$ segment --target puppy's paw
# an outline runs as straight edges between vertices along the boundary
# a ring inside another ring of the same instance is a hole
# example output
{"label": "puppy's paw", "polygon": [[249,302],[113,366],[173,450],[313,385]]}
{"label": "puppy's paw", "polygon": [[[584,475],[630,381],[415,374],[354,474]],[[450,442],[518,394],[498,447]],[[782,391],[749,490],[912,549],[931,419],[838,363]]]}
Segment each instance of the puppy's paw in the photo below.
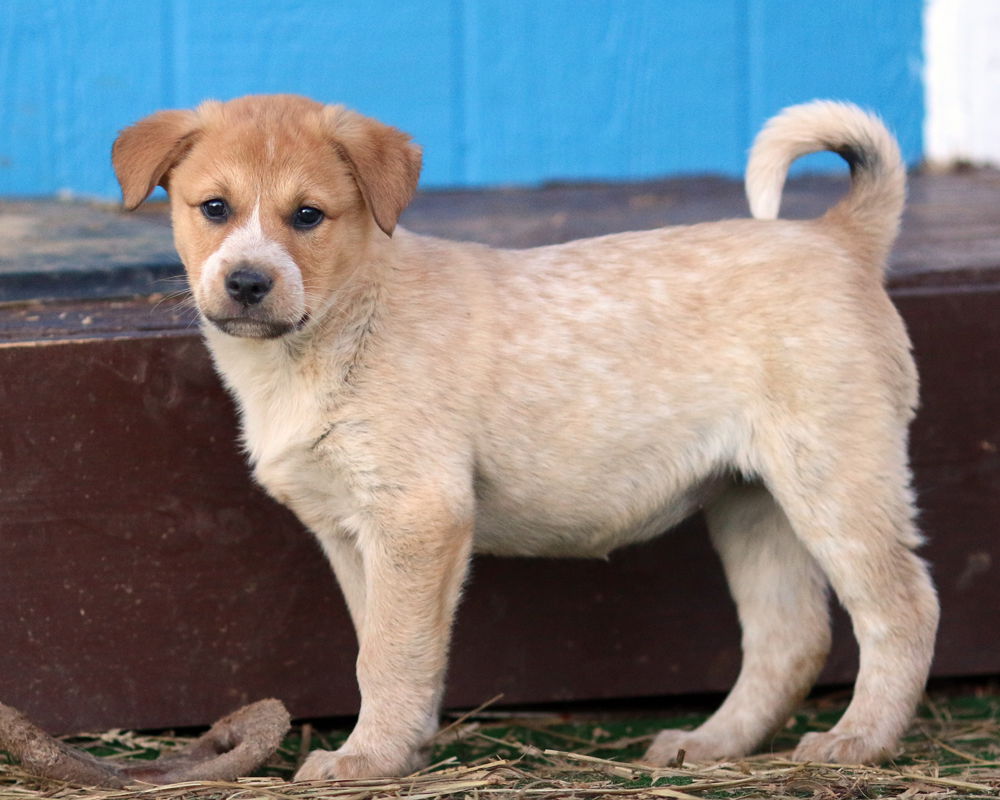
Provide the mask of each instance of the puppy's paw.
{"label": "puppy's paw", "polygon": [[742,757],[747,754],[748,748],[741,746],[727,737],[708,735],[697,730],[693,731],[666,729],[657,735],[642,760],[646,763],[656,766],[663,766],[676,761],[679,750],[685,750],[684,761],[712,761]]}
{"label": "puppy's paw", "polygon": [[294,776],[294,781],[348,780],[381,777],[394,777],[405,773],[405,770],[393,770],[381,767],[365,756],[337,751],[316,750],[311,752]]}
{"label": "puppy's paw", "polygon": [[816,732],[805,734],[793,754],[793,760],[806,762],[853,764],[876,764],[885,761],[896,753],[899,745],[895,742],[882,742],[871,736],[852,735],[839,733],[835,729],[828,732]]}

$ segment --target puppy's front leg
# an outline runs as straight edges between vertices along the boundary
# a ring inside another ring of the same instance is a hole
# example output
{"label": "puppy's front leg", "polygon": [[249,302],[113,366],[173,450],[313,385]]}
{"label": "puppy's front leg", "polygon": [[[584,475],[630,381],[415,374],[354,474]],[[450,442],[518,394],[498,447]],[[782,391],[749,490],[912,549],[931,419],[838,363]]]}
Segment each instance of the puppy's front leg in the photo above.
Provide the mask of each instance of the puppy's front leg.
{"label": "puppy's front leg", "polygon": [[338,527],[329,533],[317,532],[317,537],[333,570],[345,600],[359,643],[364,622],[365,606],[365,570],[358,544],[353,535]]}
{"label": "puppy's front leg", "polygon": [[426,763],[430,741],[437,728],[452,622],[471,551],[472,522],[422,502],[410,505],[414,513],[385,514],[358,538],[364,577],[363,621],[358,630],[360,648],[357,669],[362,701],[357,725],[343,746],[334,752],[314,751],[296,774],[296,780],[344,779],[405,775]]}

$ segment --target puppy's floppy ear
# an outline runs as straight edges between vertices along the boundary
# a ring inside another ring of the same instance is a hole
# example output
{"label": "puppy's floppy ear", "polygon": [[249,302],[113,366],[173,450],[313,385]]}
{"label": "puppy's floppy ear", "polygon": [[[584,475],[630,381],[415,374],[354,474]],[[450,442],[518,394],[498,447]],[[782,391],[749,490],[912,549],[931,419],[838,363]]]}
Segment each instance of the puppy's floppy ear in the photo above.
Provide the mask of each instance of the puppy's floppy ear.
{"label": "puppy's floppy ear", "polygon": [[338,105],[326,107],[323,112],[335,150],[347,164],[376,223],[386,234],[391,236],[400,215],[412,198],[417,186],[422,162],[421,149],[411,141],[410,136],[401,131]]}
{"label": "puppy's floppy ear", "polygon": [[166,187],[167,175],[172,167],[178,163],[193,142],[198,130],[198,116],[194,111],[182,110],[169,110],[158,112],[123,130],[112,146],[112,164],[122,190],[124,208],[131,211],[143,202],[158,184]]}

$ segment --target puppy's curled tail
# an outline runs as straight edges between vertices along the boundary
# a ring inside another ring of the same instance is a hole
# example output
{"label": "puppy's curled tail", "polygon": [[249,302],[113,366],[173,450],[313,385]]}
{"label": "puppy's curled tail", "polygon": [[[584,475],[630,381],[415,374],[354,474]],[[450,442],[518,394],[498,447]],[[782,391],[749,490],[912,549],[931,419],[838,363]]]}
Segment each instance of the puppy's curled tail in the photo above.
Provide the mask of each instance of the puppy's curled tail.
{"label": "puppy's curled tail", "polygon": [[756,138],[750,155],[746,177],[746,191],[752,215],[759,219],[776,219],[779,211],[784,181],[790,164],[800,156],[824,150],[837,153],[850,165],[851,187],[847,195],[826,213],[827,218],[849,227],[854,237],[872,248],[871,255],[880,262],[884,261],[897,235],[905,197],[905,170],[896,141],[879,118],[851,104],[829,101],[816,101],[790,107],[769,121]]}

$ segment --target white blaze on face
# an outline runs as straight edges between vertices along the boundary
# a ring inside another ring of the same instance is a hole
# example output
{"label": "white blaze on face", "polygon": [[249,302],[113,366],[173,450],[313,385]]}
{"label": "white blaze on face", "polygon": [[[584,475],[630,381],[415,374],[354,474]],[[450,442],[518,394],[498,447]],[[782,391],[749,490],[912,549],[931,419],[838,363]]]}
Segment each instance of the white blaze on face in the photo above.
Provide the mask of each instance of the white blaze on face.
{"label": "white blaze on face", "polygon": [[207,301],[207,306],[212,306],[216,298],[222,301],[226,299],[225,280],[234,269],[242,268],[255,270],[269,276],[273,282],[270,298],[275,311],[301,315],[304,311],[304,290],[300,272],[294,260],[283,246],[265,234],[260,221],[260,202],[258,198],[250,218],[241,226],[230,233],[215,252],[206,259],[202,267],[198,294]]}

